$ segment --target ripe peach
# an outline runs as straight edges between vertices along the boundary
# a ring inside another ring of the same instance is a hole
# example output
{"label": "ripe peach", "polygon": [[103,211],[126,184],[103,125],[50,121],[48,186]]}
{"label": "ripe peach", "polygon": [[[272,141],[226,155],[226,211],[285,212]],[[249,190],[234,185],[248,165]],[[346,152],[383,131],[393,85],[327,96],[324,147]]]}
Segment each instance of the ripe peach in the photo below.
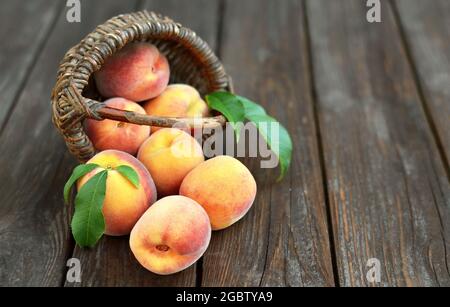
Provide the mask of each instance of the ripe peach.
{"label": "ripe peach", "polygon": [[[156,201],[157,195],[155,186],[152,177],[142,163],[132,156],[124,152],[113,150],[108,150],[99,153],[86,163],[96,163],[101,167],[95,169],[78,180],[77,186],[78,190],[92,177],[99,172],[105,169],[109,169],[106,185],[106,192],[102,210],[105,220],[106,227],[105,234],[114,236],[127,235],[144,212]],[[118,172],[114,169],[121,165],[126,165],[131,167],[138,173],[140,185],[137,188]]]}
{"label": "ripe peach", "polygon": [[207,212],[211,221],[213,231],[223,229],[231,225],[240,219],[247,213],[254,201],[257,188],[256,183],[251,173],[241,162],[234,158],[227,156],[218,156],[207,161],[199,165],[190,172],[184,179],[180,188],[180,195],[188,197],[198,202]]}
{"label": "ripe peach", "polygon": [[[168,117],[205,117],[209,115],[209,110],[207,104],[201,97],[198,91],[194,88],[188,85],[182,84],[173,84],[168,86],[164,92],[159,96],[145,103],[144,108],[148,115]],[[152,127],[152,132],[154,132],[160,128]]]}
{"label": "ripe peach", "polygon": [[195,167],[204,161],[204,157],[202,149],[199,143],[189,134],[181,130],[173,128],[164,128],[151,135],[142,145],[138,153],[138,159],[147,167],[155,182],[159,197],[164,196],[178,194],[180,185],[185,176]]}
{"label": "ripe peach", "polygon": [[211,236],[211,228],[208,216],[204,209],[194,201],[188,198],[181,196],[169,196],[158,201],[146,211],[136,224],[131,233],[130,238],[130,247],[134,255],[140,264],[150,271],[162,275],[166,275],[175,273],[185,269],[198,260],[203,254],[208,247]]}
{"label": "ripe peach", "polygon": [[107,98],[116,97],[122,97],[134,101],[144,101],[155,97],[162,93],[166,87],[169,81],[170,73],[169,63],[163,54],[161,54],[155,46],[148,43],[136,42],[128,45],[107,59],[100,70],[94,74],[97,87],[101,95]]}
{"label": "ripe peach", "polygon": [[[101,150],[114,149],[124,151],[133,155],[136,154],[140,146],[148,137],[150,133],[150,127],[126,123],[107,119],[100,121],[88,119],[85,123],[86,132],[96,149]],[[129,111],[133,111],[140,114],[145,114],[145,110],[137,103],[121,98],[113,98],[106,101],[105,104],[110,107]]]}

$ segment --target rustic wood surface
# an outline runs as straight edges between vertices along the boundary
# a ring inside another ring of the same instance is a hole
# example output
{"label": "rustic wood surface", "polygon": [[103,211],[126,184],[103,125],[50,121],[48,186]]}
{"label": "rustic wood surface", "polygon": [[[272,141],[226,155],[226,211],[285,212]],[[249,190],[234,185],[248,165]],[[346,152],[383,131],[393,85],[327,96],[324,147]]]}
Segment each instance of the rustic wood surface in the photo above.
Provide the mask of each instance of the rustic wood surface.
{"label": "rustic wood surface", "polygon": [[[0,89],[2,93],[0,110],[0,286],[385,286],[449,286],[450,190],[449,176],[450,140],[450,23],[450,6],[446,0],[423,1],[419,0],[382,1],[382,23],[367,23],[365,1],[355,0],[245,0],[131,0],[82,0],[82,23],[67,23],[64,1],[52,0],[15,1],[0,1],[0,39]],[[51,122],[49,96],[55,80],[58,63],[66,51],[99,24],[112,16],[144,8],[160,12],[193,29],[215,49],[233,78],[237,92],[258,101],[290,131],[294,144],[292,166],[284,181],[275,184],[276,170],[260,169],[258,159],[244,159],[258,181],[258,194],[253,207],[246,217],[231,228],[213,233],[210,248],[197,264],[178,274],[162,277],[148,272],[139,265],[129,250],[127,238],[104,237],[95,249],[84,250],[75,246],[69,227],[72,206],[63,204],[62,187],[76,164]],[[66,283],[66,261],[73,257],[81,259],[82,283]],[[381,283],[368,282],[366,277],[370,257],[381,261]]]}
{"label": "rustic wood surface", "polygon": [[[41,50],[58,15],[62,9],[62,3],[52,0],[39,0],[30,2],[11,0],[6,0],[1,3],[0,18],[2,25],[0,28],[1,54],[0,61],[0,91],[2,94],[2,99],[0,111],[0,131],[7,119],[8,114],[29,76],[29,73],[33,68]],[[21,16],[26,22],[17,23],[17,16]]]}
{"label": "rustic wood surface", "polygon": [[423,100],[425,111],[429,113],[432,130],[436,135],[437,142],[448,165],[450,157],[450,44],[450,18],[447,16],[450,11],[450,2],[445,0],[440,0],[428,2],[417,0],[409,1],[403,0],[396,2],[398,11],[400,24],[404,32],[405,42],[410,54],[413,68],[416,75],[419,90]]}
{"label": "rustic wood surface", "polygon": [[362,1],[354,0],[329,2],[330,1],[307,1],[309,26],[311,33],[311,50],[318,109],[318,114],[332,221],[339,284],[343,286],[366,286],[367,261],[371,258],[378,258],[381,262],[383,280],[379,285],[404,286],[418,286],[449,285],[448,259],[450,211],[450,187],[447,175],[421,102],[390,5],[382,5],[383,22],[376,24],[367,23],[365,16],[367,9]]}

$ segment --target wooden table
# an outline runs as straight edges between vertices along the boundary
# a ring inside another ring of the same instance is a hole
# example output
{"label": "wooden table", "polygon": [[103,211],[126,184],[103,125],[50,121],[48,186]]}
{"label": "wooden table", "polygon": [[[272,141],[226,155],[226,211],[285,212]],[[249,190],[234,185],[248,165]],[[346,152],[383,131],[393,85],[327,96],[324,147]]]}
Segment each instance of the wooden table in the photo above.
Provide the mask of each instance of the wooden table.
{"label": "wooden table", "polygon": [[[67,23],[65,1],[49,0],[18,1],[4,0],[0,2],[0,94],[0,285],[79,286],[420,286],[450,286],[450,236],[450,1],[401,0],[381,2],[381,23],[367,23],[365,0],[287,0],[146,0],[112,0],[82,1],[82,23]],[[62,139],[51,123],[50,95],[59,61],[67,50],[100,23],[112,16],[144,8],[165,14],[193,29],[214,48],[232,77],[238,92],[259,102],[288,128],[294,141],[292,166],[286,179],[277,185],[273,178],[277,171],[261,170],[254,159],[245,160],[257,179],[259,191],[254,206],[244,219],[229,229],[214,233],[208,251],[197,264],[178,274],[162,277],[145,271],[133,258],[126,238],[105,237],[93,250],[82,250],[74,245],[69,226],[72,208],[63,204],[62,188],[76,162],[67,151]],[[66,283],[66,260],[73,257],[81,259],[82,283]],[[380,283],[366,279],[370,258],[377,258],[381,264]]]}

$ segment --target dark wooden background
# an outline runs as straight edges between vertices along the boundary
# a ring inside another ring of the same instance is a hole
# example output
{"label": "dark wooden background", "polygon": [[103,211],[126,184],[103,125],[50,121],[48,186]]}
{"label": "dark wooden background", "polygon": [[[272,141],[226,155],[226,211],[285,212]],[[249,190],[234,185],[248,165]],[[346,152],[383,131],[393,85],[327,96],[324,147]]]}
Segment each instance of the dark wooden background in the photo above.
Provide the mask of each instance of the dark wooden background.
{"label": "dark wooden background", "polygon": [[[110,0],[82,1],[82,23],[67,23],[65,1],[49,0],[2,0],[0,7],[0,286],[7,286],[402,286],[450,286],[450,170],[450,2],[446,0],[413,0],[381,1],[381,23],[367,23],[365,0],[190,0]],[[178,274],[162,277],[145,271],[133,258],[126,238],[104,238],[93,250],[82,250],[75,246],[69,230],[71,208],[63,204],[62,187],[76,164],[52,124],[50,114],[50,95],[59,61],[67,50],[99,24],[112,16],[145,8],[165,14],[193,29],[215,49],[234,81],[237,91],[261,103],[289,129],[294,142],[293,164],[286,179],[278,184],[252,160],[246,160],[257,180],[259,191],[254,206],[244,219],[229,229],[214,233],[208,251],[196,265]],[[82,267],[82,284],[66,283],[66,260],[73,257],[80,258]],[[367,260],[376,257],[381,261],[381,283],[369,283],[366,278]]]}

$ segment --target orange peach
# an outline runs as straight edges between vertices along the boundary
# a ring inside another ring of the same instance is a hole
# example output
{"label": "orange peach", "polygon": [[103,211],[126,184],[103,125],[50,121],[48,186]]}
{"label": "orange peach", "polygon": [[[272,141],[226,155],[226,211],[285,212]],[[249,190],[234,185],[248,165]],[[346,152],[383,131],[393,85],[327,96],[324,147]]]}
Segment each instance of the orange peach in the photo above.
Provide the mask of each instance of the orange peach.
{"label": "orange peach", "polygon": [[135,42],[126,46],[106,60],[102,67],[94,76],[99,93],[106,98],[117,97],[122,97],[134,101],[144,101],[155,97],[161,94],[164,90],[169,82],[170,72],[169,64],[165,56],[152,44],[140,42]]}
{"label": "orange peach", "polygon": [[[114,149],[124,151],[133,155],[136,154],[140,146],[148,137],[150,133],[150,127],[126,123],[107,119],[100,121],[88,119],[85,123],[86,132],[96,149],[101,150]],[[141,114],[145,114],[145,110],[137,103],[121,98],[113,98],[105,101],[106,106],[123,110],[132,111]]]}
{"label": "orange peach", "polygon": [[[164,92],[159,96],[145,103],[144,108],[148,115],[167,117],[205,117],[209,115],[209,110],[207,104],[201,97],[198,91],[194,88],[188,85],[182,84],[173,84],[168,86]],[[152,127],[152,133],[160,128]]]}
{"label": "orange peach", "polygon": [[181,196],[169,196],[158,201],[146,211],[136,224],[131,233],[130,238],[130,247],[134,255],[140,264],[150,271],[162,275],[166,275],[175,273],[185,269],[198,260],[203,254],[208,247],[211,236],[211,228],[208,216],[204,209],[196,202],[188,198]]}
{"label": "orange peach", "polygon": [[228,156],[218,156],[199,165],[190,172],[184,179],[180,188],[180,195],[188,197],[198,202],[207,212],[211,221],[213,231],[226,228],[239,220],[247,213],[254,201],[257,188],[256,183],[252,175],[245,165],[236,159]]}
{"label": "orange peach", "polygon": [[[108,150],[99,153],[86,163],[97,163],[100,167],[95,169],[78,180],[77,186],[78,190],[92,177],[96,174],[105,169],[109,169],[106,184],[106,192],[102,210],[105,220],[106,227],[105,234],[115,236],[126,235],[130,233],[132,228],[138,220],[151,205],[156,201],[157,193],[152,177],[142,163],[132,156],[124,152],[113,150]],[[135,187],[128,179],[114,169],[121,165],[126,165],[134,169],[137,173],[139,177],[139,187]]]}
{"label": "orange peach", "polygon": [[185,176],[195,167],[204,161],[204,157],[202,149],[199,143],[189,134],[181,130],[173,128],[164,128],[151,135],[142,145],[138,153],[138,159],[147,167],[155,182],[159,197],[164,196],[178,194],[180,185]]}

